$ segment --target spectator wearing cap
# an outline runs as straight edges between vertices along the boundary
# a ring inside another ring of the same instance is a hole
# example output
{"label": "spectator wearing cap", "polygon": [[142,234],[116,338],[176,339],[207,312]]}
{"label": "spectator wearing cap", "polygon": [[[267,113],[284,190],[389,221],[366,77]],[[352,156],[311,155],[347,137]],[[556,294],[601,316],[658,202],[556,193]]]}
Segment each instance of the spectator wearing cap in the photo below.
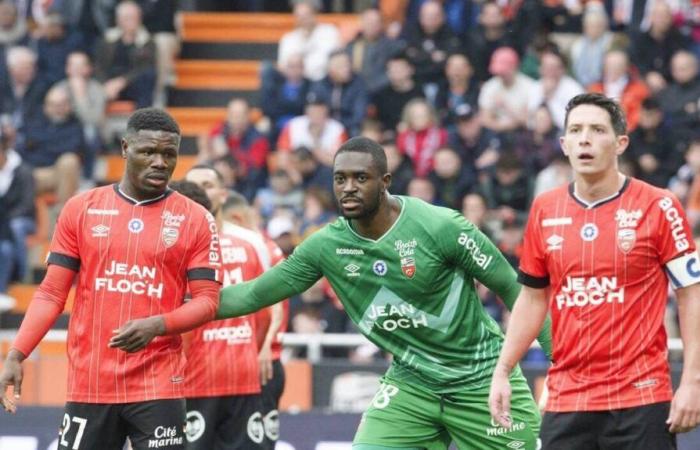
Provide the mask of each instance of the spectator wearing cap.
{"label": "spectator wearing cap", "polygon": [[540,75],[540,79],[536,81],[533,88],[528,96],[528,111],[531,115],[541,104],[546,104],[553,115],[554,122],[559,129],[564,129],[564,122],[567,102],[573,97],[584,91],[581,85],[571,77],[566,74],[566,65],[563,55],[554,49],[549,49],[542,54],[539,69]]}
{"label": "spectator wearing cap", "polygon": [[301,54],[293,54],[285,59],[282,66],[275,68],[270,65],[263,68],[261,92],[260,97],[261,101],[260,105],[264,114],[268,117],[271,122],[270,140],[275,143],[281,131],[288,121],[297,116],[303,115],[306,98],[312,83],[304,75],[304,62]]}
{"label": "spectator wearing cap", "polygon": [[330,55],[328,66],[328,75],[322,80],[314,84],[311,89],[319,94],[329,102],[329,109],[331,117],[343,124],[347,133],[352,137],[359,135],[362,123],[367,113],[368,95],[366,87],[363,80],[353,72],[349,54],[342,50],[338,50]]}
{"label": "spectator wearing cap", "polygon": [[199,158],[204,161],[212,162],[228,157],[235,161],[234,174],[235,183],[234,188],[249,200],[253,198],[258,189],[264,187],[267,176],[266,164],[269,151],[269,143],[266,137],[256,130],[250,120],[250,107],[246,99],[234,98],[227,105],[227,118],[211,130],[208,137],[201,148]]}
{"label": "spectator wearing cap", "polygon": [[286,214],[279,214],[270,219],[266,227],[267,236],[273,240],[280,248],[285,256],[287,257],[292,254],[297,242],[298,236],[296,231],[296,227],[292,219]]}
{"label": "spectator wearing cap", "polygon": [[631,61],[639,70],[642,76],[652,92],[656,94],[666,87],[667,83],[671,81],[671,60],[673,55],[680,50],[689,49],[692,41],[673,25],[673,15],[670,5],[665,1],[654,1],[649,17],[649,29],[637,35],[632,39],[629,51]]}
{"label": "spectator wearing cap", "polygon": [[635,176],[644,181],[659,187],[665,188],[670,178],[684,163],[684,149],[675,148],[668,128],[664,121],[664,115],[658,100],[653,97],[648,97],[642,101],[640,110],[638,114],[638,127],[629,133],[629,147],[622,156],[636,165]]}
{"label": "spectator wearing cap", "polygon": [[282,131],[277,143],[278,157],[278,165],[286,170],[293,170],[290,163],[290,153],[298,148],[304,147],[308,148],[319,163],[328,167],[332,167],[334,155],[338,148],[347,138],[347,134],[342,124],[329,116],[329,108],[326,99],[318,93],[312,91],[307,97],[307,102],[304,115],[296,117],[289,121]]}
{"label": "spectator wearing cap", "polygon": [[301,53],[304,60],[304,76],[313,81],[318,81],[324,78],[326,74],[329,55],[335,50],[341,47],[340,34],[334,25],[317,23],[315,1],[294,1],[293,12],[296,23],[296,27],[281,38],[278,49],[278,66],[283,68],[288,57],[294,54]]}
{"label": "spectator wearing cap", "polygon": [[535,81],[518,71],[519,59],[515,50],[510,47],[501,47],[492,54],[489,70],[493,75],[482,87],[479,96],[479,108],[483,126],[494,132],[506,134],[511,133],[526,126],[528,116],[527,112],[529,97],[535,86]]}
{"label": "spectator wearing cap", "polygon": [[441,83],[438,89],[435,101],[435,105],[442,124],[448,127],[453,126],[456,120],[455,109],[462,104],[468,104],[474,107],[478,105],[479,88],[478,84],[474,78],[474,69],[469,59],[465,54],[459,53],[454,53],[447,58],[445,69],[446,82]]}
{"label": "spectator wearing cap", "polygon": [[34,183],[31,167],[24,163],[20,155],[12,148],[9,135],[0,128],[0,209],[3,213],[0,217],[0,269],[0,296],[6,292],[9,284],[13,279],[20,280],[24,277],[27,267],[27,258],[26,237],[35,230]]}
{"label": "spectator wearing cap", "polygon": [[493,166],[498,161],[501,141],[496,133],[482,127],[480,114],[467,103],[456,108],[456,126],[451,132],[448,139],[448,145],[459,154],[466,167],[479,174]]}
{"label": "spectator wearing cap", "polygon": [[629,59],[627,53],[621,50],[611,50],[605,56],[603,66],[603,82],[591,84],[587,89],[591,92],[603,93],[606,97],[617,99],[626,115],[628,132],[635,130],[639,119],[639,114],[642,102],[650,94],[646,84],[633,75],[629,67]]}
{"label": "spectator wearing cap", "polygon": [[410,159],[416,176],[422,178],[427,176],[433,167],[433,159],[436,151],[447,144],[447,131],[439,126],[435,112],[429,103],[423,99],[414,99],[408,103],[404,109],[402,121],[406,128],[398,134],[397,143],[399,151]]}
{"label": "spectator wearing cap", "polygon": [[404,45],[399,42],[389,39],[385,34],[380,11],[373,7],[362,12],[360,20],[360,30],[358,34],[348,45],[346,50],[351,59],[353,71],[361,76],[370,94],[376,92],[389,84],[385,68],[387,62],[392,55],[400,51]]}
{"label": "spectator wearing cap", "polygon": [[371,103],[378,121],[381,123],[385,130],[391,130],[395,135],[397,126],[401,120],[401,114],[407,103],[416,98],[424,98],[423,90],[414,82],[414,67],[404,53],[400,53],[391,57],[386,64],[386,70],[389,80],[389,84],[371,96]]}
{"label": "spectator wearing cap", "polygon": [[152,105],[156,81],[156,51],[155,44],[150,34],[142,24],[141,8],[134,1],[124,1],[116,7],[116,27],[106,31],[103,37],[97,44],[94,55],[96,78],[103,82],[107,100],[127,100],[134,101],[138,108],[148,107]]}

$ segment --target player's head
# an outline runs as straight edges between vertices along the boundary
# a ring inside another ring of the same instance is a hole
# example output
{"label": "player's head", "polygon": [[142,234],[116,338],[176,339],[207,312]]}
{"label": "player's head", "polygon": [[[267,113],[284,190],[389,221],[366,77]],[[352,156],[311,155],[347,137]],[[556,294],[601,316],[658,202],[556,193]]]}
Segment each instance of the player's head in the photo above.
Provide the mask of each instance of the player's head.
{"label": "player's head", "polygon": [[601,94],[590,93],[577,95],[570,100],[566,108],[564,135],[560,139],[562,149],[568,158],[575,173],[582,175],[593,175],[603,173],[610,170],[617,171],[617,157],[623,153],[628,145],[629,139],[626,133],[626,122],[624,113],[617,102]]}
{"label": "player's head", "polygon": [[179,193],[185,196],[204,207],[206,210],[211,212],[211,203],[205,191],[195,183],[185,180],[179,180],[170,184],[170,188]]}
{"label": "player's head", "polygon": [[180,130],[174,119],[165,110],[154,108],[146,108],[135,111],[128,121],[126,133],[121,143],[122,157],[126,159],[126,170],[122,183],[122,187],[129,194],[140,200],[156,197],[165,191],[176,165],[180,140]]}
{"label": "player's head", "polygon": [[227,192],[222,175],[212,166],[202,164],[193,166],[185,175],[185,180],[195,183],[204,190],[211,204],[211,210],[212,214],[216,215],[220,210],[227,197]]}
{"label": "player's head", "polygon": [[333,172],[334,180],[334,192],[340,211],[345,217],[355,219],[367,219],[374,216],[385,196],[391,180],[391,174],[388,173],[386,156],[381,145],[371,139],[363,137],[356,137],[347,141],[340,147],[335,156]]}
{"label": "player's head", "polygon": [[236,191],[228,191],[228,195],[222,207],[222,212],[224,220],[228,221],[245,228],[254,229],[256,228],[257,220],[256,212],[251,206],[246,197]]}

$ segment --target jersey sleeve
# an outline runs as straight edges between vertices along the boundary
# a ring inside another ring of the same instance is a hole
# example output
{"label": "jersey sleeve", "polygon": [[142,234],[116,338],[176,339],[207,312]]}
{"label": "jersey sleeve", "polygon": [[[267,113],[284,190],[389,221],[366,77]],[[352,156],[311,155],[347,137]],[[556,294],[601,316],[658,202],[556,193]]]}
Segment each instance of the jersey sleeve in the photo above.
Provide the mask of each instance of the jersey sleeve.
{"label": "jersey sleeve", "polygon": [[678,199],[669,192],[668,195],[658,200],[652,208],[655,213],[654,229],[658,230],[656,244],[660,263],[664,265],[669,279],[674,289],[685,287],[700,282],[700,265],[690,226],[684,211]]}
{"label": "jersey sleeve", "polygon": [[254,280],[226,287],[221,290],[219,309],[217,315],[217,319],[236,317],[252,313],[304,291],[311,287],[321,276],[319,261],[320,245],[323,239],[323,232],[318,232],[308,238],[298,246],[290,257],[270,269]]}
{"label": "jersey sleeve", "polygon": [[194,244],[190,253],[190,257],[187,263],[187,277],[189,281],[198,280],[207,280],[221,282],[221,255],[219,239],[216,223],[214,218],[210,213],[206,212],[202,217],[197,226],[193,240]]}
{"label": "jersey sleeve", "polygon": [[546,263],[545,252],[540,224],[540,217],[538,203],[536,199],[530,211],[523,238],[523,248],[519,265],[518,281],[524,285],[533,288],[546,288],[550,283],[549,275]]}
{"label": "jersey sleeve", "polygon": [[79,271],[81,262],[78,243],[78,228],[77,223],[81,215],[79,210],[80,202],[73,198],[66,203],[60,212],[50,246],[50,250],[47,263],[61,266],[75,272]]}

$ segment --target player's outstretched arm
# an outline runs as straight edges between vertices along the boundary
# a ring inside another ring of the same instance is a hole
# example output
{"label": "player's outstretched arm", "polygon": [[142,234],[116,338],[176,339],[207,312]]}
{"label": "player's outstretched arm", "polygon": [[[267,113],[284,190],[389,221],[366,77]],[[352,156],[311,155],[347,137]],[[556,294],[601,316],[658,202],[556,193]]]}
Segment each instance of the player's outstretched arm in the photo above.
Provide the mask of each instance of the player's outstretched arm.
{"label": "player's outstretched arm", "polygon": [[548,304],[546,298],[545,290],[524,286],[514,305],[508,327],[504,344],[493,375],[489,398],[489,406],[492,417],[496,422],[507,428],[511,427],[510,412],[510,404],[511,392],[509,380],[511,371],[527,351],[533,341],[538,334],[547,315]]}
{"label": "player's outstretched arm", "polygon": [[681,336],[683,341],[684,362],[680,385],[676,392],[672,401],[669,417],[667,423],[672,433],[683,433],[691,430],[700,424],[700,328],[698,324],[700,320],[700,284],[693,284],[689,286],[677,289],[676,294],[678,305]]}
{"label": "player's outstretched arm", "polygon": [[[33,296],[26,314],[10,351],[5,360],[0,378],[0,386],[3,390],[2,404],[7,412],[16,412],[16,402],[20,397],[23,373],[21,363],[34,349],[49,330],[63,310],[75,275],[74,271],[58,265],[50,264],[45,277]],[[8,391],[10,386],[14,387],[13,399],[8,397]]]}

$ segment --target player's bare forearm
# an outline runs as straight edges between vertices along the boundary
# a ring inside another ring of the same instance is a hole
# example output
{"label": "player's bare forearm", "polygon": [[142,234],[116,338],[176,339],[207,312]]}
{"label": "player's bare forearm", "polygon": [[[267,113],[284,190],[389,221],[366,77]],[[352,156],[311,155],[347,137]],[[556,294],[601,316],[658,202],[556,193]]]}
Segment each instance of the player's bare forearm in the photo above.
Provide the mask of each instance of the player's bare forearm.
{"label": "player's bare forearm", "polygon": [[538,336],[546,319],[548,307],[544,290],[523,286],[521,291],[513,307],[504,344],[498,362],[496,369],[509,373],[528,350],[533,340]]}
{"label": "player's bare forearm", "polygon": [[700,322],[700,284],[694,284],[687,287],[678,289],[676,292],[679,314],[680,328],[684,351],[684,361],[681,382],[689,382],[700,384],[700,327],[697,326]]}
{"label": "player's bare forearm", "polygon": [[271,346],[275,338],[278,333],[283,321],[284,311],[283,307],[281,303],[277,303],[272,305],[270,310],[271,316],[270,323],[262,346]]}

